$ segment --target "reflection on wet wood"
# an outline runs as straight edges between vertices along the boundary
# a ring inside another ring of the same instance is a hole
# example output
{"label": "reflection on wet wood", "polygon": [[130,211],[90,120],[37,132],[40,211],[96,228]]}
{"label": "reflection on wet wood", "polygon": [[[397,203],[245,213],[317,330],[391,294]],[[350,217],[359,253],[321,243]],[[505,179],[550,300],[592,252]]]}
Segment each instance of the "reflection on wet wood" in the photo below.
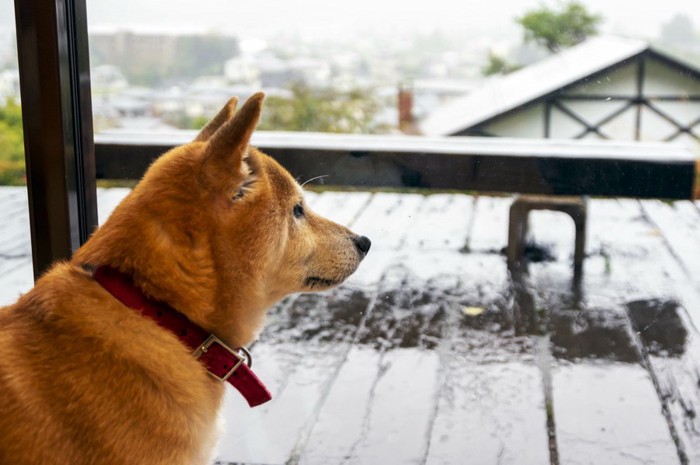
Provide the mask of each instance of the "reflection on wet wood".
{"label": "reflection on wet wood", "polygon": [[[648,358],[649,364],[657,380],[660,397],[665,401],[674,425],[674,430],[678,437],[678,445],[682,454],[690,464],[700,463],[700,401],[700,342],[697,334],[693,329],[686,333],[680,353],[677,340],[671,340],[670,345],[659,343],[658,336],[651,340],[645,339],[645,348],[649,353]],[[672,331],[678,331],[682,334],[685,329],[692,327],[683,309],[677,306],[679,320],[683,329],[675,328],[675,323]]]}
{"label": "reflection on wet wood", "polygon": [[688,336],[688,331],[681,318],[681,312],[685,312],[676,301],[669,300],[652,299],[628,302],[627,306],[628,312],[633,328],[637,333],[641,342],[645,349],[646,354],[661,357],[677,357],[685,353]]}
{"label": "reflection on wet wood", "polygon": [[410,232],[406,237],[404,246],[409,250],[431,251],[444,250],[460,251],[466,244],[469,225],[472,219],[472,211],[474,203],[474,197],[465,195],[447,194],[434,194],[426,197],[415,215],[415,221],[411,224]]}
{"label": "reflection on wet wood", "polygon": [[468,463],[481,464],[497,463],[510,465],[549,464],[548,441],[546,427],[546,414],[541,375],[535,364],[510,361],[490,365],[471,360],[466,360],[458,353],[452,353],[446,364],[444,383],[442,387],[437,416],[433,427],[429,451],[426,463],[443,465]]}
{"label": "reflection on wet wood", "polygon": [[363,347],[357,347],[352,350],[335,383],[300,460],[302,464],[350,463],[354,464],[421,463],[427,451],[427,436],[437,391],[437,375],[439,363],[436,352],[413,349],[394,349],[382,352]]}
{"label": "reflection on wet wood", "polygon": [[107,188],[109,189],[97,188],[98,200],[98,220],[100,225],[102,225],[121,201],[122,201],[131,190],[127,188]]}
{"label": "reflection on wet wood", "polygon": [[[677,463],[686,457],[683,445],[678,443],[677,422],[667,398],[659,394],[655,381],[658,376],[648,360],[646,345],[669,345],[669,338],[683,338],[677,327],[678,320],[665,304],[653,305],[653,295],[665,303],[674,288],[667,272],[674,264],[654,226],[645,220],[639,203],[631,200],[600,200],[591,202],[589,221],[589,258],[580,290],[570,280],[569,257],[547,264],[537,264],[531,267],[533,291],[549,322],[553,355],[559,360],[552,372],[552,403],[559,463]],[[537,241],[545,241],[555,250],[570,250],[571,225],[565,221],[544,214],[533,218],[533,228]]]}
{"label": "reflection on wet wood", "polygon": [[367,204],[371,200],[372,194],[365,192],[348,193],[346,192],[333,192],[331,191],[315,196],[313,201],[309,201],[313,193],[308,191],[305,195],[307,203],[312,207],[313,211],[323,216],[332,217],[334,221],[346,225],[351,225],[364,210]]}
{"label": "reflection on wet wood", "polygon": [[700,423],[695,412],[696,405],[700,405],[700,393],[697,374],[700,370],[700,352],[697,341],[697,318],[695,326],[690,321],[700,313],[699,275],[689,275],[687,261],[694,258],[688,246],[693,243],[692,233],[688,232],[697,221],[697,211],[690,202],[678,202],[672,206],[658,201],[642,201],[636,210],[629,204],[624,215],[618,210],[614,211],[616,219],[607,225],[606,229],[612,228],[622,234],[607,238],[611,250],[627,248],[627,253],[620,257],[616,273],[615,286],[610,286],[616,294],[628,300],[625,306],[642,350],[646,364],[652,375],[676,444],[679,458],[685,463],[700,463]]}
{"label": "reflection on wet wood", "polygon": [[[438,406],[430,440],[430,446],[426,464],[451,464],[464,463],[467,457],[470,463],[533,464],[550,464],[548,445],[547,414],[543,374],[540,368],[540,338],[536,327],[534,334],[521,331],[525,327],[520,320],[529,317],[513,299],[516,293],[510,284],[491,293],[483,293],[483,282],[499,282],[496,276],[489,275],[464,279],[459,290],[452,293],[457,297],[458,307],[449,313],[449,328],[437,349],[441,356],[442,375]],[[483,313],[473,317],[461,311],[468,306],[477,306],[484,309]],[[499,268],[505,271],[499,256],[498,268],[482,267],[493,273]]]}
{"label": "reflection on wet wood", "polygon": [[12,303],[24,292],[32,286],[33,280],[33,270],[31,257],[24,257],[22,258],[2,259],[2,265],[0,268],[0,292],[0,305],[7,305]]}
{"label": "reflection on wet wood", "polygon": [[[432,195],[355,192],[326,192],[307,196],[309,208],[345,224],[373,239],[372,250],[356,275],[333,292],[289,297],[270,312],[268,326],[255,346],[256,370],[273,392],[274,400],[261,408],[249,410],[240,397],[229,392],[223,412],[227,425],[218,451],[222,463],[268,464],[405,463],[449,464],[474,463],[529,464],[607,463],[700,464],[700,340],[696,328],[700,321],[700,203],[591,199],[590,203],[587,258],[582,283],[572,283],[573,225],[565,215],[535,211],[531,217],[532,251],[545,252],[549,260],[531,262],[526,274],[509,275],[501,250],[506,246],[509,198],[443,194]],[[32,283],[25,191],[20,188],[1,188],[0,199],[5,219],[0,225],[0,303],[11,302]],[[129,191],[125,189],[100,189],[98,193],[101,221]]]}
{"label": "reflection on wet wood", "polygon": [[[2,220],[0,223],[0,257],[11,259],[17,259],[28,258],[31,262],[31,247],[29,239],[30,232],[29,227],[28,202],[25,188],[5,188],[0,191],[8,191],[0,199],[2,210]],[[4,264],[0,264],[0,270],[6,269]]]}
{"label": "reflection on wet wood", "polygon": [[557,433],[557,444],[560,464],[633,465],[641,463],[670,465],[679,463],[676,448],[662,413],[659,399],[647,372],[640,366],[634,364],[582,362],[573,364],[562,364],[553,370],[553,404]]}
{"label": "reflection on wet wood", "polygon": [[466,250],[477,253],[486,253],[499,251],[507,245],[508,231],[508,213],[512,199],[509,197],[496,197],[478,196],[476,200],[473,217],[472,226]]}
{"label": "reflection on wet wood", "polygon": [[595,358],[633,363],[640,362],[641,355],[627,317],[621,313],[613,313],[609,309],[589,308],[570,310],[550,310],[549,320],[553,355],[557,358],[572,360]]}
{"label": "reflection on wet wood", "polygon": [[674,257],[687,275],[688,281],[700,292],[700,211],[690,202],[675,202],[671,205],[658,201],[642,201],[644,211],[650,220],[657,228]]}

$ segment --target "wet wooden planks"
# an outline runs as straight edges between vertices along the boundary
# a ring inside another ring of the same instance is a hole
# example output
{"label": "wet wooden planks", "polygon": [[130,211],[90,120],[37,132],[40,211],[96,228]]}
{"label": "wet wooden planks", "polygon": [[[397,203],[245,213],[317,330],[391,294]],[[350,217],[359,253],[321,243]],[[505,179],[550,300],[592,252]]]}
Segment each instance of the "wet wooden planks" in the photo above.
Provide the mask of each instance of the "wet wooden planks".
{"label": "wet wooden planks", "polygon": [[598,364],[587,362],[557,366],[553,375],[553,404],[560,464],[592,465],[655,464],[670,464],[679,463],[677,453],[666,422],[659,416],[657,395],[647,373],[636,365],[617,363]]}
{"label": "wet wooden planks", "polygon": [[677,202],[669,203],[653,200],[641,201],[643,211],[651,224],[657,228],[667,247],[682,269],[690,283],[700,292],[700,211],[692,202]]}
{"label": "wet wooden planks", "polygon": [[0,272],[6,272],[19,267],[20,263],[28,257],[31,262],[31,245],[29,231],[28,203],[27,199],[26,188],[20,187],[5,187],[0,189],[0,206],[2,213],[2,220],[0,224],[0,258]]}
{"label": "wet wooden planks", "polygon": [[408,463],[420,463],[427,452],[427,435],[437,390],[437,371],[439,363],[434,353],[417,349],[405,348],[379,352],[371,348],[355,347],[350,353],[336,380],[299,461],[304,464],[353,463],[357,464]]}
{"label": "wet wooden planks", "polygon": [[[27,193],[25,187],[0,187],[0,206],[3,212],[3,220],[0,224],[0,291],[0,305],[4,305],[14,302],[20,294],[30,289],[33,284],[33,275],[31,251],[31,242],[28,210]],[[98,201],[98,216],[101,225],[120,201],[129,193],[129,189],[119,188],[101,189],[97,189]]]}
{"label": "wet wooden planks", "polygon": [[[635,229],[646,226],[635,219],[639,214],[638,205],[615,201],[593,202],[589,206],[589,256],[602,246],[609,249],[607,268],[587,260],[582,292],[576,292],[572,285],[571,255],[567,253],[555,253],[556,262],[530,265],[533,288],[538,290],[537,305],[545,309],[551,333],[551,346],[554,360],[551,366],[551,397],[558,461],[562,464],[607,463],[635,463],[639,455],[645,456],[646,443],[630,440],[636,436],[648,439],[643,433],[649,430],[666,434],[654,438],[662,455],[649,458],[650,463],[678,463],[675,447],[664,417],[661,413],[661,404],[649,375],[639,363],[641,359],[628,318],[618,300],[626,295],[619,288],[629,283],[634,264],[642,257],[623,253],[626,247],[646,255],[645,242],[646,236]],[[573,229],[567,216],[548,212],[540,212],[532,217],[532,231],[540,244],[549,244],[556,251],[569,250],[573,237]],[[588,292],[588,286],[596,284],[596,292]],[[597,242],[601,238],[609,241],[604,246]],[[623,381],[628,379],[633,385],[633,390]],[[634,244],[635,238],[642,238],[642,243]],[[615,241],[625,241],[621,248]],[[599,361],[597,365],[590,363],[591,359]]]}
{"label": "wet wooden planks", "polygon": [[33,281],[33,277],[27,195],[25,187],[1,187],[0,192],[0,209],[3,219],[0,224],[0,305],[5,305],[14,302],[20,294],[28,289]]}
{"label": "wet wooden planks", "polygon": [[[698,224],[698,212],[690,202],[679,202],[668,204],[656,201],[643,201],[638,205],[640,213],[636,222],[626,222],[632,239],[628,241],[628,246],[638,245],[637,249],[646,253],[644,260],[628,265],[623,264],[629,287],[629,281],[643,275],[652,275],[653,279],[644,282],[645,291],[636,295],[652,294],[647,297],[626,303],[627,310],[637,335],[648,368],[656,383],[657,393],[663,401],[665,412],[676,440],[680,459],[688,463],[700,463],[700,422],[697,418],[697,410],[700,406],[700,392],[698,388],[700,354],[698,350],[697,317],[700,313],[700,287],[698,283],[699,276],[689,272],[695,264],[692,256],[697,256],[700,249],[692,231]],[[649,267],[655,269],[658,273],[649,273]]]}
{"label": "wet wooden planks", "polygon": [[[558,360],[553,369],[553,409],[560,463],[698,463],[697,450],[698,431],[694,424],[693,404],[698,401],[695,331],[680,303],[697,307],[697,295],[669,241],[663,239],[655,223],[649,219],[639,202],[632,200],[599,200],[591,202],[589,213],[589,247],[582,293],[577,296],[566,277],[571,276],[570,255],[563,263],[534,266],[535,287],[545,293],[552,333],[553,351]],[[560,249],[559,238],[572,236],[561,223],[550,218],[539,222],[534,218],[541,240],[550,240]],[[611,362],[594,364],[579,357],[591,356]],[[598,444],[598,455],[584,455],[583,451],[591,451],[591,443]],[[692,217],[675,219],[682,222],[692,221]],[[655,203],[652,208],[671,207]]]}
{"label": "wet wooden planks", "polygon": [[[514,308],[514,289],[499,251],[506,245],[508,213],[511,199],[507,197],[479,197],[474,200],[474,210],[465,249],[472,252],[464,255],[465,264],[451,267],[460,279],[459,289],[454,293],[457,304],[444,339],[438,348],[441,358],[441,388],[426,463],[445,464],[465,463],[534,464],[550,464],[549,455],[545,393],[538,357],[539,336],[516,331],[518,310]],[[485,311],[477,316],[466,316],[463,311],[467,307],[481,308]]]}
{"label": "wet wooden planks", "polygon": [[663,242],[672,258],[666,258],[672,265],[666,267],[668,278],[667,287],[673,289],[674,298],[668,301],[635,302],[635,309],[639,317],[638,327],[649,326],[642,334],[642,339],[650,366],[657,380],[659,390],[667,405],[682,452],[687,458],[688,463],[700,463],[700,388],[700,345],[697,330],[700,319],[700,273],[698,258],[700,254],[700,210],[690,202],[665,203],[656,201],[642,201],[641,205],[647,219],[655,229],[657,238]]}

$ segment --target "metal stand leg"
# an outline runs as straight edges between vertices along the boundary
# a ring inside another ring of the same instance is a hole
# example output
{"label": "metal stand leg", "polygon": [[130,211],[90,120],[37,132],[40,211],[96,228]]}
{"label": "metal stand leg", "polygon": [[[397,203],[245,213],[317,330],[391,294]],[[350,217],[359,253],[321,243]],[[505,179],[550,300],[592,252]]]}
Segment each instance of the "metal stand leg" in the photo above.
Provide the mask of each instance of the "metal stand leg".
{"label": "metal stand leg", "polygon": [[526,196],[518,196],[511,205],[509,221],[509,234],[507,250],[507,261],[509,269],[521,266],[527,238],[529,213],[533,210],[549,210],[558,211],[568,214],[574,222],[575,227],[574,278],[578,282],[582,277],[586,237],[587,203],[587,197]]}

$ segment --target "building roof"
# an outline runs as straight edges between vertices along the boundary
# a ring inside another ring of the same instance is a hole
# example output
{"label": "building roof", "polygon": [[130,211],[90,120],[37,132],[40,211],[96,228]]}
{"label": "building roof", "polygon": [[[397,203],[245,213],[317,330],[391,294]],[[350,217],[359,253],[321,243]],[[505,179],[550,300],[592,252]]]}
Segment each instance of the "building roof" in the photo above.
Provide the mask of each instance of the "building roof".
{"label": "building roof", "polygon": [[[480,87],[468,94],[452,101],[430,114],[420,125],[422,133],[426,135],[452,135],[516,108],[522,106],[645,52],[652,51],[648,42],[639,40],[610,36],[594,38],[510,74],[489,79]],[[654,54],[689,68],[693,67],[655,49]],[[694,73],[700,73],[696,68]]]}

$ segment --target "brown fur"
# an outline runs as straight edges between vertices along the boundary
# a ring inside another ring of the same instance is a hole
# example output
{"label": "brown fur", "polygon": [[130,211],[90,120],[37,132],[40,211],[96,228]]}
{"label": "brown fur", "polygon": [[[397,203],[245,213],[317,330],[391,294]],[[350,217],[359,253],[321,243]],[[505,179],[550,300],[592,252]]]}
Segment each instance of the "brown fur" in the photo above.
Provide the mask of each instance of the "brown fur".
{"label": "brown fur", "polygon": [[137,286],[150,297],[164,301],[233,347],[250,344],[262,328],[266,309],[287,294],[334,286],[355,271],[364,254],[357,249],[354,233],[307,210],[299,219],[293,209],[303,200],[300,186],[277,162],[247,144],[260,117],[263,95],[257,93],[234,115],[236,102],[233,98],[191,143],[174,149],[160,157],[114,213],[69,262],[56,264],[16,304],[0,309],[0,464],[117,464],[170,465],[207,463],[215,438],[215,422],[225,386],[208,374],[176,336],[121,304],[94,281],[85,266],[111,265],[132,276]]}

